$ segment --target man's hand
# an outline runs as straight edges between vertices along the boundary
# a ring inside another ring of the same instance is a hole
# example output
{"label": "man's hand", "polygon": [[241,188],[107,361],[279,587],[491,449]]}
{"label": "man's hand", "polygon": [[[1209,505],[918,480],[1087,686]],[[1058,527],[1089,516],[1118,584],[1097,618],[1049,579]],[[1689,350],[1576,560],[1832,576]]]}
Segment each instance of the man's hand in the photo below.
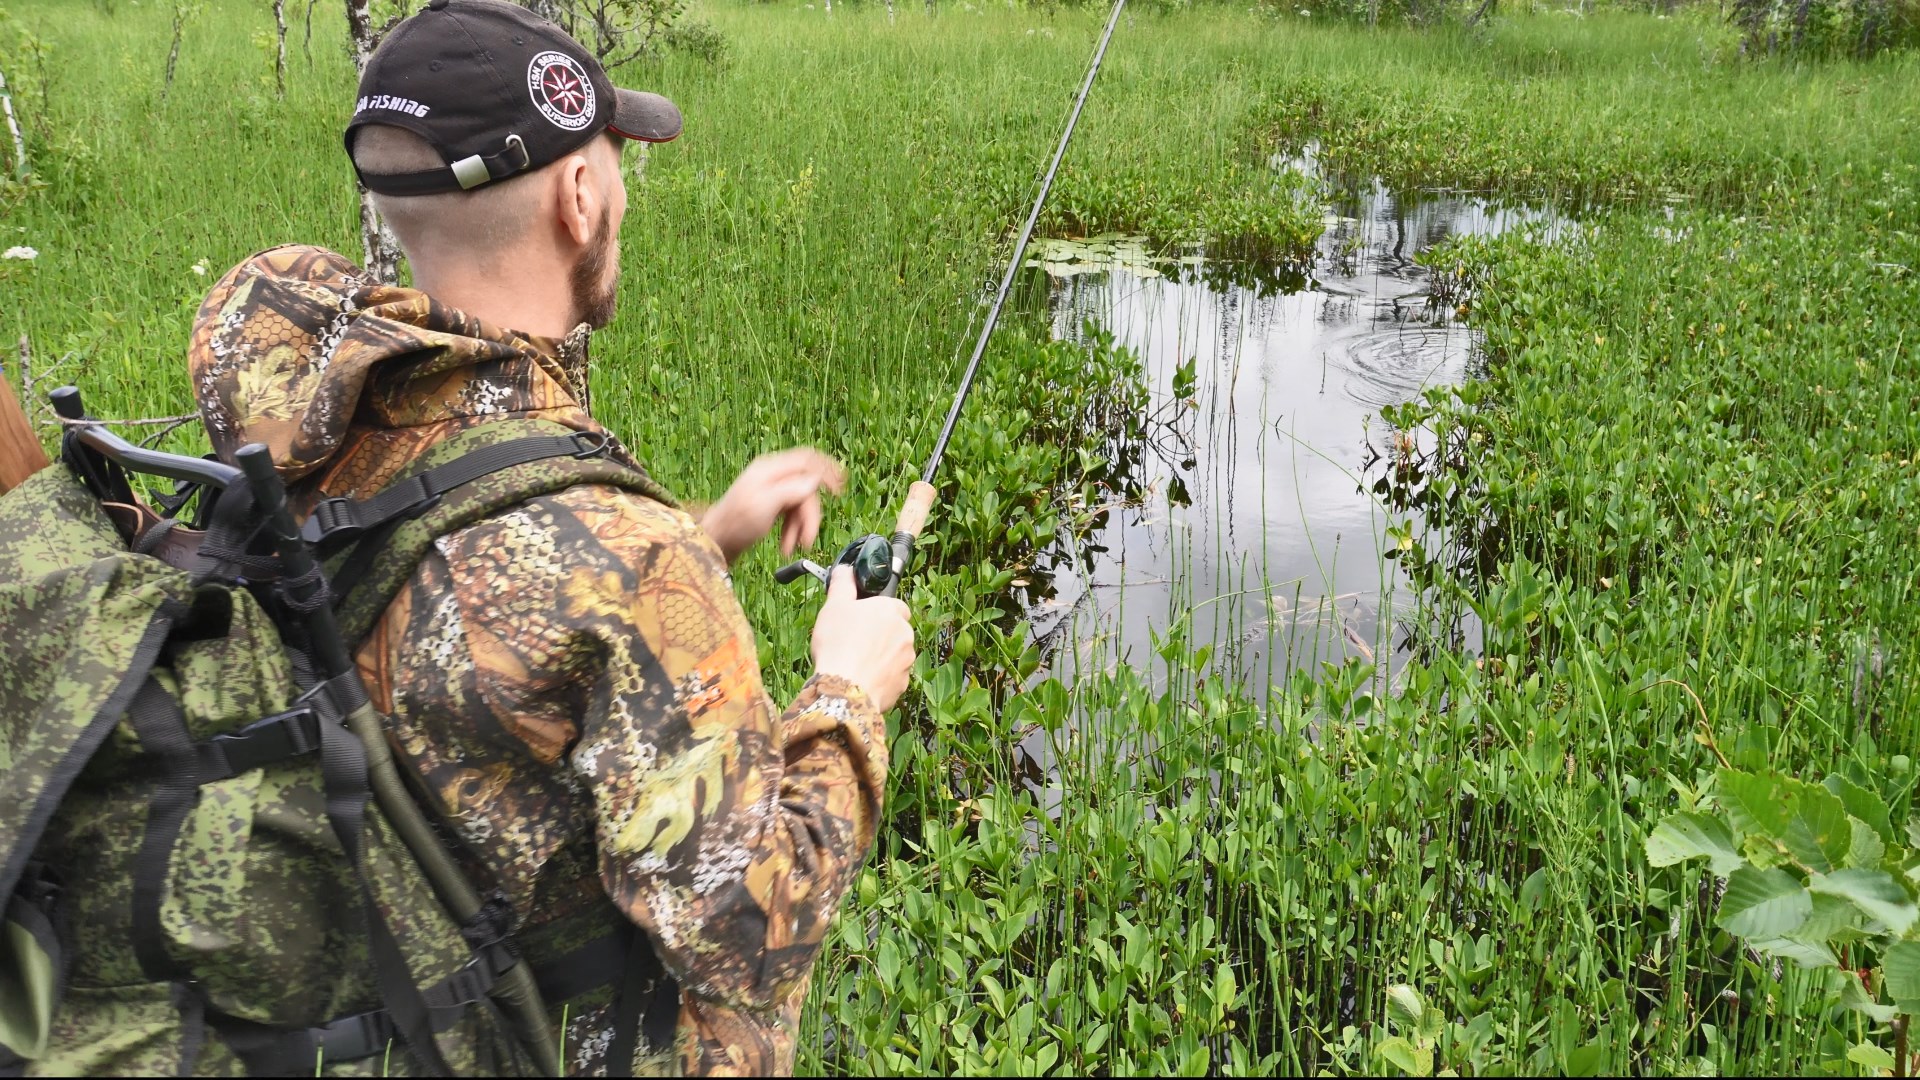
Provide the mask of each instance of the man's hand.
{"label": "man's hand", "polygon": [[821,608],[812,633],[812,653],[816,673],[841,676],[863,689],[882,713],[891,708],[905,691],[915,657],[914,638],[905,603],[893,597],[858,598],[851,567],[837,565],[833,570],[825,604]]}
{"label": "man's hand", "polygon": [[717,544],[730,566],[748,549],[771,532],[776,519],[782,519],[781,550],[784,557],[815,541],[824,514],[819,493],[823,488],[837,496],[844,490],[845,473],[837,461],[816,449],[801,447],[757,457],[739,476],[723,496],[702,515],[699,524]]}

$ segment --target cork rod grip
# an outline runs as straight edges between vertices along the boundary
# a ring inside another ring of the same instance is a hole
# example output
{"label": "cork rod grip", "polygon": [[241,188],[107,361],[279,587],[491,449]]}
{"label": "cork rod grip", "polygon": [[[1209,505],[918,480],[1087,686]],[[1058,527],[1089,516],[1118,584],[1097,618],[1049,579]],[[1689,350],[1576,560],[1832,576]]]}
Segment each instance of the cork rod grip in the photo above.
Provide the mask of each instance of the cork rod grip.
{"label": "cork rod grip", "polygon": [[896,522],[895,531],[916,538],[924,528],[937,495],[936,487],[924,481],[916,481],[911,486]]}

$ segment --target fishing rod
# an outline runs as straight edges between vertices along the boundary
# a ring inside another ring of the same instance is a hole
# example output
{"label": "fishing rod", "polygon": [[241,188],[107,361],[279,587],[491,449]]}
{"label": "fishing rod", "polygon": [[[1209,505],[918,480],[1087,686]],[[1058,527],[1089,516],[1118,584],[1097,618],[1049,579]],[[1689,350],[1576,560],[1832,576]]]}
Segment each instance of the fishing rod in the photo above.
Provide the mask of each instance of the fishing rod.
{"label": "fishing rod", "polygon": [[[915,541],[923,529],[937,495],[933,482],[951,439],[1049,193],[1127,0],[1116,1],[1031,209],[1018,236],[995,297],[979,335],[931,455],[919,480],[913,483],[897,517],[892,537],[869,533],[850,542],[831,565],[850,565],[860,597],[896,594],[900,578],[911,561]],[[774,579],[784,585],[809,575],[827,584],[831,570],[804,558],[777,570]]]}

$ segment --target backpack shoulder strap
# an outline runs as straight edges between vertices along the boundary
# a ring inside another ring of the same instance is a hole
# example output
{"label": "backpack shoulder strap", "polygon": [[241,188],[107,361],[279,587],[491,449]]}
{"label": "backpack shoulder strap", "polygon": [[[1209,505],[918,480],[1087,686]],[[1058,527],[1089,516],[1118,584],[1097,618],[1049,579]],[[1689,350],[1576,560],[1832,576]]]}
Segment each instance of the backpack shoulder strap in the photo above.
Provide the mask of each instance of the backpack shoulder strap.
{"label": "backpack shoulder strap", "polygon": [[475,426],[431,447],[401,478],[368,500],[324,499],[317,505],[304,530],[307,539],[320,545],[334,589],[342,638],[353,648],[362,642],[436,539],[531,499],[582,485],[605,485],[629,491],[673,507],[679,503],[640,468],[610,458],[610,441],[603,434],[578,432],[547,420],[504,420]]}
{"label": "backpack shoulder strap", "polygon": [[[337,595],[338,620],[343,639],[356,648],[415,570],[436,539],[534,498],[586,484],[616,487],[677,508],[677,500],[639,468],[610,459],[608,437],[538,420],[509,420],[477,425],[433,447],[403,477],[367,500],[326,499],[317,505],[303,532],[324,553],[336,546],[327,567]],[[594,986],[614,986],[615,1037],[611,1052],[610,1075],[632,1075],[632,1057],[642,1038],[652,1051],[671,1050],[679,1012],[679,987],[661,965],[646,934],[619,917],[623,949],[612,939],[597,941],[593,956],[571,954],[534,967],[547,1000],[562,1001]],[[625,961],[610,966],[596,963],[595,958]]]}

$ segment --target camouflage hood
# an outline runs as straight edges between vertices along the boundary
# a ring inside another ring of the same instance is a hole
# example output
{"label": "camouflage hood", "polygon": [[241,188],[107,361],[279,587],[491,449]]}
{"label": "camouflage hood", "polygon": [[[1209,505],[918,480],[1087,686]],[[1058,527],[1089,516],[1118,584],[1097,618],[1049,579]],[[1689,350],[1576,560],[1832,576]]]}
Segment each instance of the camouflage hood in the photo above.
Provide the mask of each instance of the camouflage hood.
{"label": "camouflage hood", "polygon": [[203,302],[194,325],[188,361],[196,400],[214,449],[224,460],[249,442],[265,442],[288,482],[309,477],[331,490],[330,477],[358,447],[378,444],[383,462],[406,460],[458,430],[495,418],[538,418],[579,430],[600,430],[586,413],[586,325],[560,341],[527,335],[488,324],[414,289],[378,283],[334,251],[287,245],[254,255],[226,274]]}

